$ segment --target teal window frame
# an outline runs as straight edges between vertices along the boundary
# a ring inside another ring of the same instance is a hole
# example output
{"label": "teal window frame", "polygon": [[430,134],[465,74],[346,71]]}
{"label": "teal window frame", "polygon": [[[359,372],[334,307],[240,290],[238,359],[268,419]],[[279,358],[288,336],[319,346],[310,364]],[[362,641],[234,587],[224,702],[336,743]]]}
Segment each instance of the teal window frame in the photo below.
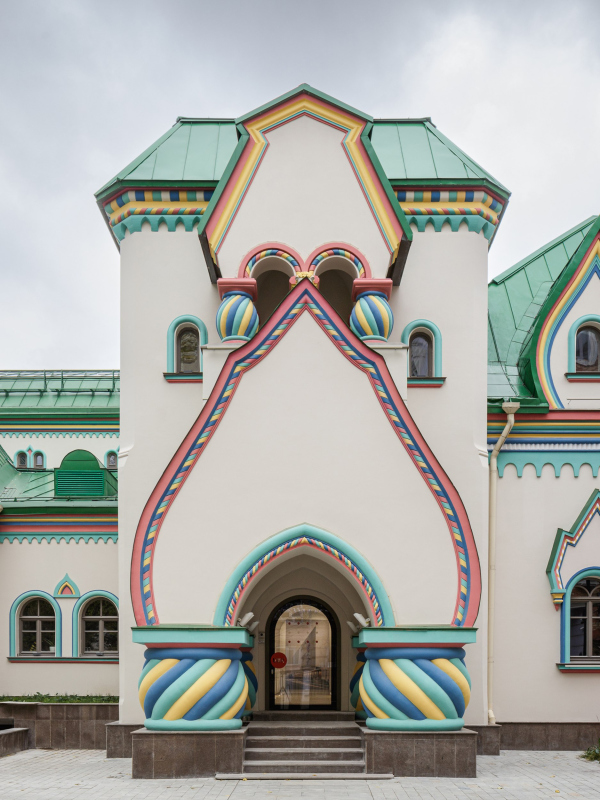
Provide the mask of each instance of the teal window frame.
{"label": "teal window frame", "polygon": [[[578,318],[570,327],[568,335],[568,373],[576,373],[576,340],[578,329],[589,323],[596,324],[600,330],[600,315],[592,314],[588,314]],[[587,373],[582,373],[580,374],[584,375]]]}
{"label": "teal window frame", "polygon": [[[570,579],[566,588],[561,610],[561,652],[560,656],[562,664],[570,664],[585,665],[587,661],[583,658],[574,663],[571,659],[570,647],[571,595],[574,587],[582,580],[589,577],[595,577],[600,579],[600,566],[596,566],[581,570],[573,575]],[[600,663],[593,664],[593,666],[600,672]]]}
{"label": "teal window frame", "polygon": [[[432,335],[434,354],[433,373],[431,377],[438,378],[443,377],[442,366],[442,335],[440,330],[436,324],[426,319],[417,319],[407,324],[401,335],[401,342],[408,346],[410,343],[410,337],[413,332],[418,329],[425,329]],[[407,371],[408,377],[410,377],[410,352],[408,352]]]}
{"label": "teal window frame", "polygon": [[[72,658],[88,658],[92,657],[81,652],[80,634],[82,613],[82,609],[87,602],[96,597],[102,597],[108,599],[114,603],[119,612],[119,600],[114,594],[105,590],[93,590],[82,595],[76,602],[73,608],[72,615]],[[102,657],[97,656],[98,660],[102,660]],[[118,618],[120,622],[120,614]]]}
{"label": "teal window frame", "polygon": [[[196,316],[192,315],[181,315],[172,321],[167,332],[167,363],[166,374],[172,374],[176,372],[175,368],[176,362],[175,352],[176,342],[176,332],[179,327],[184,324],[189,324],[193,325],[198,329],[200,341],[200,347],[205,346],[208,342],[208,332],[206,326],[202,320]],[[200,354],[200,371],[203,367],[202,360],[202,351]]]}
{"label": "teal window frame", "polygon": [[9,657],[13,658],[18,656],[24,658],[31,658],[31,660],[38,660],[44,657],[39,655],[32,656],[22,655],[17,645],[18,631],[18,624],[19,620],[18,613],[24,601],[31,598],[38,597],[47,600],[52,606],[55,613],[55,651],[53,656],[47,656],[51,658],[58,658],[62,657],[62,614],[60,606],[53,596],[44,591],[36,590],[31,590],[20,594],[13,602],[9,614]]}

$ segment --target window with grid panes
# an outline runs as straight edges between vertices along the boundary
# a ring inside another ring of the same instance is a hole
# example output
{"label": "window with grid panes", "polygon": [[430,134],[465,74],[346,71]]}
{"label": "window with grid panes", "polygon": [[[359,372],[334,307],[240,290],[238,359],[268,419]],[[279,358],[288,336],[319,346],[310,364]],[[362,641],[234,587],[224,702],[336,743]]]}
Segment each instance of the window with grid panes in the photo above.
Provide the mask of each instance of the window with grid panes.
{"label": "window with grid panes", "polygon": [[48,601],[42,598],[33,598],[26,601],[20,611],[20,652],[24,655],[43,655],[51,656],[55,655],[55,637],[56,623],[54,609]]}
{"label": "window with grid panes", "polygon": [[98,597],[88,601],[84,608],[82,618],[82,654],[108,655],[112,656],[118,654],[118,612],[114,603],[106,598]]}

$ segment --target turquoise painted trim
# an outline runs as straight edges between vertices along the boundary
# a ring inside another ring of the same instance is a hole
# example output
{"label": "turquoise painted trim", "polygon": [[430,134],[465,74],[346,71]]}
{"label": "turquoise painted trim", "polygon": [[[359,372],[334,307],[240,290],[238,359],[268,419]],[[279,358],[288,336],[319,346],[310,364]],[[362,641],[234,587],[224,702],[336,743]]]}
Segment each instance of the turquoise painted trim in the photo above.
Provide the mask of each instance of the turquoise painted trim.
{"label": "turquoise painted trim", "polygon": [[80,655],[80,643],[79,639],[80,621],[80,612],[84,604],[89,600],[95,597],[103,597],[112,601],[119,610],[119,601],[117,597],[110,592],[103,590],[95,590],[86,593],[78,599],[73,609],[72,616],[72,656],[75,658],[89,658],[89,656],[84,656]]}
{"label": "turquoise painted trim", "polygon": [[196,644],[210,644],[221,645],[230,644],[239,647],[252,647],[254,638],[245,628],[220,626],[166,625],[132,627],[132,642],[146,645],[153,644],[163,644],[170,643],[179,645]]}
{"label": "turquoise painted trim", "polygon": [[251,551],[238,565],[228,580],[219,598],[214,617],[214,625],[221,625],[226,619],[229,602],[233,592],[244,574],[264,555],[286,541],[305,535],[319,539],[346,554],[360,570],[372,587],[379,601],[384,621],[395,623],[395,618],[388,594],[382,582],[372,566],[358,551],[340,537],[309,524],[304,523],[300,525],[287,529],[265,540]]}
{"label": "turquoise painted trim", "polygon": [[166,731],[215,731],[236,730],[242,727],[242,719],[216,720],[201,719],[199,720],[187,720],[183,719],[175,720],[161,720],[145,719],[144,726],[149,730]]}
{"label": "turquoise painted trim", "polygon": [[409,720],[381,719],[373,717],[366,720],[366,724],[369,729],[388,731],[424,731],[436,732],[461,730],[464,726],[464,718],[437,720],[428,719],[418,720]]}
{"label": "turquoise painted trim", "polygon": [[516,467],[518,477],[522,477],[525,466],[530,464],[534,466],[537,477],[541,477],[543,467],[548,464],[553,466],[556,478],[560,477],[561,471],[565,464],[569,464],[573,469],[575,477],[578,477],[582,465],[590,465],[594,476],[597,477],[600,466],[600,451],[549,451],[500,451],[498,459],[498,469],[500,477],[503,477],[505,467],[510,464]]}
{"label": "turquoise painted trim", "polygon": [[600,578],[600,566],[596,566],[581,570],[573,575],[569,581],[566,588],[563,603],[561,607],[561,664],[565,665],[571,663],[574,668],[580,664],[585,667],[585,662],[571,662],[570,649],[570,612],[571,596],[573,588],[579,581],[589,577],[596,577]]}
{"label": "turquoise painted trim", "polygon": [[184,323],[188,323],[196,326],[199,332],[201,346],[208,344],[208,334],[207,327],[201,319],[193,315],[181,315],[172,321],[167,332],[167,362],[166,373],[175,373],[175,333],[178,327]]}
{"label": "turquoise painted trim", "polygon": [[62,613],[59,605],[55,599],[47,592],[35,590],[31,590],[21,594],[14,600],[9,613],[9,656],[13,658],[17,657],[17,613],[20,607],[25,600],[32,597],[40,597],[46,599],[52,606],[55,612],[55,657],[62,657]]}
{"label": "turquoise painted trim", "polygon": [[[576,373],[576,335],[579,328],[588,323],[594,323],[600,328],[600,315],[594,314],[588,314],[580,317],[574,321],[569,330],[568,335],[568,373]],[[583,378],[586,373],[580,373]]]}
{"label": "turquoise painted trim", "polygon": [[[435,323],[425,319],[417,319],[407,324],[401,335],[401,342],[408,345],[410,336],[414,330],[420,328],[428,330],[433,336],[434,352],[434,371],[433,378],[442,378],[442,335],[440,330]],[[410,369],[410,360],[409,358],[407,368]]]}
{"label": "turquoise painted trim", "polygon": [[111,541],[116,543],[118,540],[118,533],[95,533],[91,534],[79,533],[61,533],[39,534],[0,534],[0,543],[7,542],[11,543],[15,542],[22,543],[26,540],[29,544],[34,541],[39,542],[43,541],[50,543],[53,539],[57,544],[61,541],[69,542],[73,540],[77,542],[83,541],[86,543],[90,541],[97,543],[100,541],[105,542]]}
{"label": "turquoise painted trim", "polygon": [[477,629],[451,626],[403,626],[396,627],[363,628],[357,636],[353,638],[353,646],[361,647],[403,644],[419,643],[432,645],[443,643],[452,643],[458,646],[475,642]]}
{"label": "turquoise painted trim", "polygon": [[[67,572],[64,577],[59,581],[54,590],[53,595],[56,598],[76,599],[80,597],[80,592],[78,587],[74,581],[70,577]],[[74,591],[74,595],[59,595],[59,590],[65,582],[68,582],[72,587]]]}

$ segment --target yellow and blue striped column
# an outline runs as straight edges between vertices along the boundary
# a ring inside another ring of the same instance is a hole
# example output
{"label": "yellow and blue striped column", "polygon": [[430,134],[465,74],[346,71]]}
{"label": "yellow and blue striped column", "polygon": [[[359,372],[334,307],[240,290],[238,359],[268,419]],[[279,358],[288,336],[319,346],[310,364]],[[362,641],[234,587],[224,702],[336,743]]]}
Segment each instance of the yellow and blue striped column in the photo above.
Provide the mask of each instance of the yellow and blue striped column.
{"label": "yellow and blue striped column", "polygon": [[252,664],[252,654],[237,648],[201,647],[182,647],[150,648],[145,651],[146,662],[139,681],[139,699],[145,714],[145,728],[152,730],[189,730],[206,731],[233,730],[242,727],[242,717],[249,713],[256,698],[257,679]]}
{"label": "yellow and blue striped column", "polygon": [[358,713],[364,712],[367,727],[375,730],[404,731],[450,731],[462,729],[464,712],[469,702],[471,682],[464,662],[465,652],[461,647],[416,647],[404,646],[400,647],[374,647],[365,650],[364,655],[359,653],[359,666],[351,684],[353,704]]}

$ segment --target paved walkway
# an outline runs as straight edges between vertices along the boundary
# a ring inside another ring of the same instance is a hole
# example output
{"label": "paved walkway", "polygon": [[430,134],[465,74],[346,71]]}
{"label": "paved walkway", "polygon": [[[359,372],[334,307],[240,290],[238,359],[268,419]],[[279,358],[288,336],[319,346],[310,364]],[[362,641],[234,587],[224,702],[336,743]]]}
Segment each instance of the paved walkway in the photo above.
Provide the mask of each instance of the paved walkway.
{"label": "paved walkway", "polygon": [[600,764],[584,762],[577,753],[504,751],[500,757],[478,757],[478,777],[474,779],[402,778],[385,781],[320,781],[312,780],[260,781],[219,781],[208,779],[133,781],[130,776],[131,759],[107,759],[102,751],[79,750],[63,751],[30,750],[0,759],[0,800],[27,798],[34,800],[218,800],[333,800],[458,800],[478,798],[501,800],[542,800],[559,797],[600,800]]}

